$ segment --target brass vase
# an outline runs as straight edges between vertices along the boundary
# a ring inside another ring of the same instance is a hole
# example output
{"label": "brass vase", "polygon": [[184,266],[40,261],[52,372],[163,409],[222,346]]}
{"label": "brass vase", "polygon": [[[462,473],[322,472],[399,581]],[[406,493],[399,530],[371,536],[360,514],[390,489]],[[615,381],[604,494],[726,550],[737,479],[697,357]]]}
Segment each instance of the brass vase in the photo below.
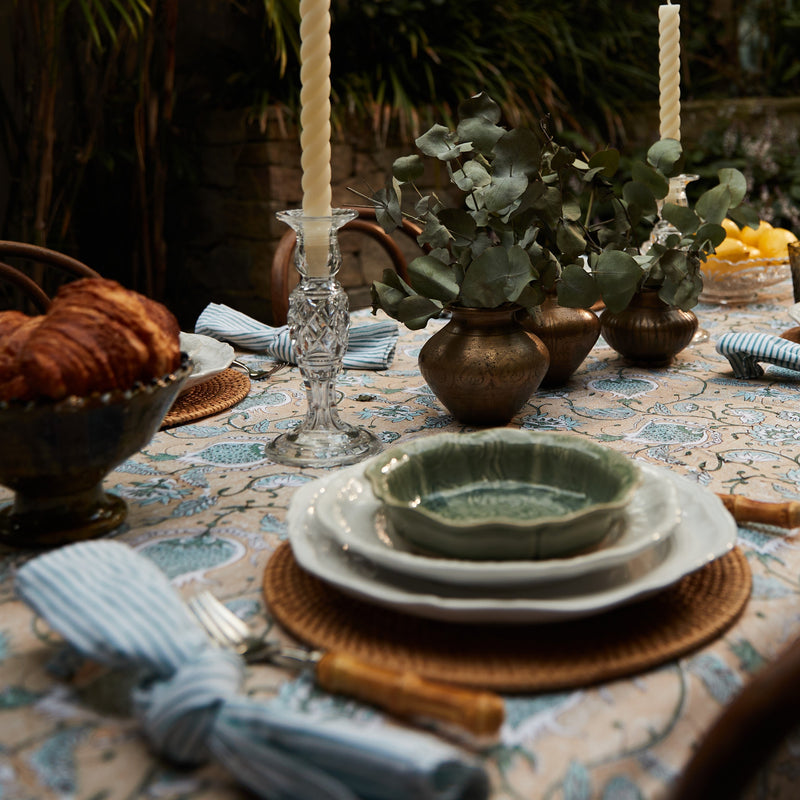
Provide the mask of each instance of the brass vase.
{"label": "brass vase", "polygon": [[452,307],[452,319],[425,343],[419,354],[420,371],[434,393],[456,420],[465,424],[482,427],[506,424],[518,413],[539,386],[548,369],[549,357],[545,345],[535,336],[526,332],[516,319],[519,306],[510,305],[495,309]]}
{"label": "brass vase", "polygon": [[600,316],[601,332],[606,342],[619,354],[633,362],[655,367],[669,365],[675,356],[690,344],[698,327],[698,321],[693,311],[685,311],[669,305],[660,299],[656,290],[645,290],[635,294],[627,308],[617,313],[605,309]]}
{"label": "brass vase", "polygon": [[565,307],[560,305],[555,294],[549,294],[536,313],[531,315],[523,311],[518,318],[524,329],[535,335],[545,344],[550,356],[550,365],[541,383],[541,387],[555,387],[565,385],[584,360],[600,336],[600,322],[597,314],[587,309]]}

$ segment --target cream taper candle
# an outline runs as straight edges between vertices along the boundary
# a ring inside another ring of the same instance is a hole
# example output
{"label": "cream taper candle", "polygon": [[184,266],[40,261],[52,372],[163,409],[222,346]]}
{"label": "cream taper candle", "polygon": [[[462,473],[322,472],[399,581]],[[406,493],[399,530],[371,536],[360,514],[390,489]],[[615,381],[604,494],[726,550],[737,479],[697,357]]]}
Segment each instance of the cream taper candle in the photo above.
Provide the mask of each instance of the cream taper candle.
{"label": "cream taper candle", "polygon": [[680,6],[669,3],[659,6],[659,97],[660,119],[660,138],[680,139]]}
{"label": "cream taper candle", "polygon": [[[301,113],[300,118],[301,131],[302,205],[304,217],[330,217],[332,197],[331,190],[330,53],[330,0],[300,0]],[[330,222],[325,220],[316,222],[312,219],[307,221],[304,227],[304,236],[308,275],[319,277],[327,274]]]}

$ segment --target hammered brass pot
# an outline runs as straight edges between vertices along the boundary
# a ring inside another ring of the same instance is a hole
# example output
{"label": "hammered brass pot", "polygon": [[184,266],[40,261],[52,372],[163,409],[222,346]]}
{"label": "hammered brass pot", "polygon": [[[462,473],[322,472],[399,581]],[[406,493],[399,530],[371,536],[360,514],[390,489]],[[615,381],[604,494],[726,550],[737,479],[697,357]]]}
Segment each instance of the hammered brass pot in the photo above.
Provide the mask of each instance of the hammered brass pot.
{"label": "hammered brass pot", "polygon": [[452,319],[425,343],[419,354],[420,371],[433,392],[455,419],[465,424],[481,427],[503,425],[509,422],[522,408],[539,386],[548,369],[549,357],[546,347],[538,337],[525,331],[516,319],[519,307],[514,304],[495,309],[452,307]]}
{"label": "hammered brass pot", "polygon": [[600,314],[601,332],[604,339],[615,351],[632,362],[655,367],[669,365],[677,354],[690,344],[698,328],[698,321],[693,311],[685,311],[669,305],[660,299],[656,290],[646,290],[635,294],[627,308],[620,312],[612,312],[606,309]]}
{"label": "hammered brass pot", "polygon": [[597,314],[588,309],[563,307],[559,304],[555,295],[548,295],[537,313],[532,316],[523,310],[517,317],[525,330],[535,335],[545,344],[550,356],[549,368],[541,383],[541,387],[556,387],[565,385],[582,363],[599,338],[601,325]]}

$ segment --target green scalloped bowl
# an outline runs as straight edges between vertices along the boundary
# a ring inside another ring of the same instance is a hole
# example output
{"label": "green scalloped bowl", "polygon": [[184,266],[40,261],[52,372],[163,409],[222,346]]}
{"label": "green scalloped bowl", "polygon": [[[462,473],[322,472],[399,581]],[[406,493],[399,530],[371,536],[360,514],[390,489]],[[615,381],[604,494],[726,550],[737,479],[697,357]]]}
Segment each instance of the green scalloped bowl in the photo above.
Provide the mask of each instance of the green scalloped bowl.
{"label": "green scalloped bowl", "polygon": [[624,510],[641,482],[640,468],[628,457],[576,434],[539,432],[500,428],[465,434],[439,434],[391,448],[369,462],[364,473],[395,531],[424,551],[452,558],[490,560],[560,558],[596,547],[622,519]]}

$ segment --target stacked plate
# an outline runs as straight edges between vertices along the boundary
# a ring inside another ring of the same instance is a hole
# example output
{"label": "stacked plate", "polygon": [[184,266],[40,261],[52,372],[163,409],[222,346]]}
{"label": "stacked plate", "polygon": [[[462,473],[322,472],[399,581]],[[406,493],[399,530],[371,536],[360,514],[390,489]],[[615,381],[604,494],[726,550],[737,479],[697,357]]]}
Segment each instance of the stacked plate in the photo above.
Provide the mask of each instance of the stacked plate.
{"label": "stacked plate", "polygon": [[181,351],[186,353],[191,359],[194,367],[192,373],[185,383],[181,391],[183,393],[227,369],[230,365],[234,358],[234,350],[231,345],[203,335],[180,332],[180,343]]}
{"label": "stacked plate", "polygon": [[368,461],[341,470],[299,488],[293,497],[288,514],[289,538],[295,558],[304,569],[353,596],[378,605],[425,617],[462,622],[552,622],[590,616],[646,597],[666,588],[729,551],[735,544],[737,529],[734,521],[715,494],[664,469],[639,464],[641,479],[614,525],[596,546],[567,557],[534,559],[462,559],[423,552],[392,526],[385,504],[377,499],[364,472],[385,456],[380,455]]}

